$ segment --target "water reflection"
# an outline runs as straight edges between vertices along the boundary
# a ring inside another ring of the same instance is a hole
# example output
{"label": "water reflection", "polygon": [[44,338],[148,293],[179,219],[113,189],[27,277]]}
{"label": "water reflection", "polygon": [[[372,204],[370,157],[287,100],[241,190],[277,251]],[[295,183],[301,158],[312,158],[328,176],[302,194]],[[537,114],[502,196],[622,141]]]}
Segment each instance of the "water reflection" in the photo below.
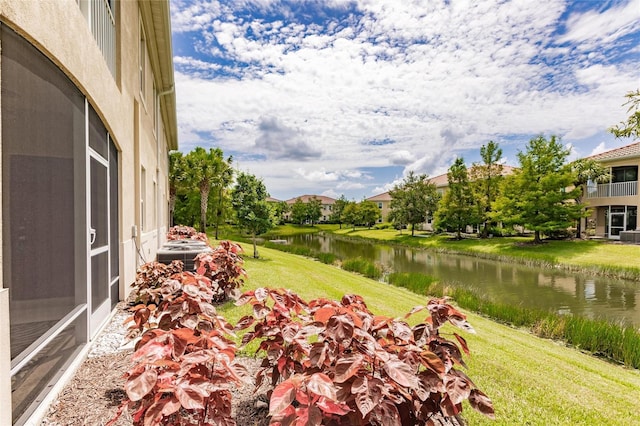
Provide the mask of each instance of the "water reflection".
{"label": "water reflection", "polygon": [[640,292],[640,284],[632,281],[616,280],[604,277],[570,273],[557,270],[548,270],[464,256],[438,253],[401,247],[393,247],[361,241],[339,239],[330,234],[306,234],[285,238],[291,244],[306,246],[317,251],[333,253],[343,259],[360,257],[382,264],[388,271],[422,273],[435,277],[442,282],[466,286],[477,290],[493,300],[513,304],[594,318],[601,318],[628,323],[640,324],[640,311],[635,300]]}

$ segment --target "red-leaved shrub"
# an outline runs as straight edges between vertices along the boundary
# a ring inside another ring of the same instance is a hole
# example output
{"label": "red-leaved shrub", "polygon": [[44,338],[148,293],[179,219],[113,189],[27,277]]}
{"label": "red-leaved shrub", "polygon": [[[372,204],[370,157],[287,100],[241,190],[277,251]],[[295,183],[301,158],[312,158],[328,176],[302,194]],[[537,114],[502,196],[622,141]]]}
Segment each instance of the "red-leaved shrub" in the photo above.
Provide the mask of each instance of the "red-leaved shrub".
{"label": "red-leaved shrub", "polygon": [[202,241],[208,243],[208,236],[204,233],[198,232],[195,228],[187,226],[182,225],[178,225],[170,228],[167,234],[167,240],[174,240],[189,239]]}
{"label": "red-leaved shrub", "polygon": [[135,364],[126,374],[125,390],[128,398],[121,406],[111,424],[115,422],[125,408],[132,412],[134,426],[147,426],[163,424],[178,425],[234,425],[235,421],[231,417],[231,399],[230,386],[240,385],[246,374],[245,368],[235,362],[236,344],[228,338],[233,336],[233,327],[222,317],[218,315],[212,303],[213,293],[211,279],[198,274],[189,272],[182,272],[165,279],[159,287],[147,290],[148,298],[158,303],[140,304],[132,308],[133,315],[126,320],[134,323],[131,328],[136,332],[144,331],[136,346],[132,359]]}
{"label": "red-leaved shrub", "polygon": [[218,247],[211,252],[207,252],[199,253],[195,259],[195,265],[197,273],[205,276],[211,280],[214,294],[212,299],[216,302],[221,302],[230,298],[237,299],[240,295],[239,288],[243,285],[246,273],[242,266],[244,261],[240,255],[243,252],[240,246],[229,241],[221,241]]}
{"label": "red-leaved shrub", "polygon": [[347,294],[340,302],[323,299],[317,299],[307,303],[289,291],[261,288],[246,293],[237,301],[239,305],[251,303],[254,315],[242,317],[236,329],[254,328],[243,336],[243,345],[256,339],[261,342],[258,350],[267,353],[255,381],[258,387],[265,379],[271,382],[269,413],[273,425],[303,424],[316,425],[428,425],[435,419],[457,416],[462,410],[462,401],[467,399],[474,408],[491,418],[495,416],[490,399],[478,389],[468,376],[453,366],[465,366],[461,352],[469,353],[466,342],[459,334],[453,333],[456,342],[445,339],[438,331],[446,322],[474,333],[463,315],[443,298],[430,300],[426,307],[415,307],[406,317],[425,309],[431,314],[421,323],[411,326],[405,321],[372,314],[360,296]]}

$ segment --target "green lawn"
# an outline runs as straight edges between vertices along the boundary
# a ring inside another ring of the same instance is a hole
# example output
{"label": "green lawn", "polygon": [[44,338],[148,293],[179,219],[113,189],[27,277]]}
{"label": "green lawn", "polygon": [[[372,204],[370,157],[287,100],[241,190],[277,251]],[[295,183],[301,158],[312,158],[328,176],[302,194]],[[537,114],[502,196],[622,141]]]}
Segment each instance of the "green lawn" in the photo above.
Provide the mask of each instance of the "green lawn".
{"label": "green lawn", "polygon": [[471,238],[457,241],[445,235],[434,236],[420,232],[411,238],[410,231],[405,230],[401,233],[393,229],[385,229],[381,230],[358,228],[355,231],[351,229],[333,230],[336,234],[348,237],[363,238],[446,251],[459,252],[496,258],[508,258],[519,261],[531,261],[559,265],[575,269],[594,270],[623,276],[632,279],[640,280],[640,245],[619,244],[606,241],[585,241],[581,240],[565,241],[546,241],[541,245],[532,245],[533,237],[513,237],[482,239]]}
{"label": "green lawn", "polygon": [[[640,399],[640,371],[626,369],[554,342],[538,338],[524,331],[507,327],[470,313],[468,319],[477,331],[477,335],[461,332],[468,342],[472,355],[467,361],[470,369],[466,372],[481,390],[488,394],[494,404],[497,420],[492,421],[474,412],[466,403],[463,415],[474,425],[640,425],[638,406]],[[381,283],[305,258],[261,247],[259,260],[245,256],[245,266],[249,275],[244,290],[265,286],[290,289],[306,300],[320,297],[341,298],[343,294],[353,293],[362,295],[372,312],[393,316],[402,316],[414,306],[426,304],[426,299],[406,290]],[[234,323],[249,311],[248,307],[239,308],[229,303],[218,308],[218,312]],[[250,245],[243,245],[247,253],[251,253]]]}

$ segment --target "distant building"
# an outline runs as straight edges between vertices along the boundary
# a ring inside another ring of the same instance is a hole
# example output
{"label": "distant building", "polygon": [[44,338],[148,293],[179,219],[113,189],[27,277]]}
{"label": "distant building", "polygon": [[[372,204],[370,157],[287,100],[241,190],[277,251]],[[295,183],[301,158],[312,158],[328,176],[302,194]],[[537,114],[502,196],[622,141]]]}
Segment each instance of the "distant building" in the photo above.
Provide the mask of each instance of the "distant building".
{"label": "distant building", "polygon": [[368,198],[367,197],[366,201],[370,201],[376,204],[380,211],[380,217],[377,222],[380,223],[388,220],[389,213],[391,212],[390,203],[391,205],[392,198],[388,191]]}
{"label": "distant building", "polygon": [[599,184],[589,182],[585,188],[584,203],[593,209],[591,215],[587,220],[585,229],[597,236],[618,240],[622,231],[640,231],[640,223],[638,219],[638,211],[640,204],[640,196],[638,174],[638,170],[640,166],[640,141],[631,144],[588,157],[599,162],[604,166],[609,168],[612,182]]}
{"label": "distant building", "polygon": [[[336,200],[330,197],[319,195],[303,195],[295,197],[285,201],[289,206],[293,205],[299,198],[303,203],[307,203],[313,198],[317,198],[321,203],[321,215],[320,222],[328,222],[333,211],[333,206]],[[290,220],[291,216],[290,212],[285,215],[286,220]]]}
{"label": "distant building", "polygon": [[168,151],[178,148],[169,1],[63,0],[0,0],[0,147],[2,158],[2,233],[2,269],[0,291],[0,425],[35,424],[87,354],[89,343],[107,322],[117,302],[128,297],[138,265],[153,258],[166,237],[168,218]]}
{"label": "distant building", "polygon": [[[375,202],[380,210],[382,215],[378,222],[388,221],[388,217],[391,210],[391,204],[392,198],[389,192],[385,192],[368,198],[365,200]],[[448,180],[447,173],[446,173],[428,179],[430,183],[435,184],[437,193],[442,197],[447,190],[449,185]],[[511,166],[503,165],[502,174],[504,176],[512,174],[515,168]],[[433,230],[432,222],[432,218],[428,218],[426,222],[421,226],[426,230]]]}

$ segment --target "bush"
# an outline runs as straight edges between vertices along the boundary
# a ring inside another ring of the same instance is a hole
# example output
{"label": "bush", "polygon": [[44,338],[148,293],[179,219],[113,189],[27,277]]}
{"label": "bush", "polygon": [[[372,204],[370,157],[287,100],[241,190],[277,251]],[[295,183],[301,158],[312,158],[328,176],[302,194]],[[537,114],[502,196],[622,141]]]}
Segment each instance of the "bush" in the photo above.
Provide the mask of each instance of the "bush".
{"label": "bush", "polygon": [[358,257],[359,258],[349,259],[342,262],[342,269],[347,271],[356,272],[361,274],[369,278],[378,279],[382,277],[382,269],[377,265],[365,259]]}
{"label": "bush", "polygon": [[393,229],[393,224],[389,222],[382,222],[384,223],[379,223],[374,225],[374,229],[379,230],[389,229]]}
{"label": "bush", "polygon": [[466,341],[454,332],[455,342],[447,340],[439,334],[440,327],[448,322],[470,332],[474,332],[462,314],[442,299],[431,299],[427,305],[414,308],[406,317],[426,309],[430,315],[425,321],[411,327],[403,320],[373,315],[359,295],[346,295],[340,302],[317,298],[307,303],[290,291],[261,288],[246,293],[238,300],[237,305],[252,304],[254,315],[243,317],[238,324],[238,329],[254,328],[243,336],[242,344],[246,344],[256,339],[261,341],[258,351],[266,354],[256,378],[256,387],[267,381],[271,383],[269,410],[272,424],[293,424],[296,420],[307,419],[304,424],[364,425],[373,424],[396,425],[433,425],[434,419],[458,416],[462,410],[462,401],[468,400],[471,406],[491,418],[495,416],[491,401],[455,365],[465,366],[461,352],[469,353]]}
{"label": "bush", "polygon": [[231,414],[231,386],[240,384],[247,373],[243,367],[235,363],[236,344],[228,338],[232,335],[232,328],[223,317],[217,315],[215,308],[211,304],[214,294],[210,278],[195,273],[183,272],[164,280],[159,287],[149,290],[151,298],[158,304],[141,304],[132,308],[133,314],[127,321],[134,323],[130,328],[137,332],[143,331],[132,358],[134,365],[125,375],[125,389],[127,396],[108,425],[114,424],[125,409],[133,412],[133,426],[166,424],[176,425],[213,424],[234,424]]}
{"label": "bush", "polygon": [[195,259],[195,266],[197,273],[203,275],[211,280],[214,293],[213,301],[217,302],[221,302],[230,298],[236,299],[240,295],[239,288],[243,285],[246,273],[242,266],[244,262],[240,255],[242,249],[240,246],[229,241],[221,241],[219,246],[211,252],[203,252],[198,254]]}
{"label": "bush", "polygon": [[187,226],[179,225],[170,228],[167,235],[168,240],[173,240],[190,239],[202,241],[208,243],[209,241],[207,235],[204,233],[197,232],[195,228]]}
{"label": "bush", "polygon": [[158,295],[156,290],[162,286],[163,282],[172,276],[183,271],[183,263],[178,260],[174,260],[169,265],[158,262],[149,262],[139,267],[136,274],[136,279],[132,286],[136,292],[136,303],[151,304],[149,303],[159,304]]}

